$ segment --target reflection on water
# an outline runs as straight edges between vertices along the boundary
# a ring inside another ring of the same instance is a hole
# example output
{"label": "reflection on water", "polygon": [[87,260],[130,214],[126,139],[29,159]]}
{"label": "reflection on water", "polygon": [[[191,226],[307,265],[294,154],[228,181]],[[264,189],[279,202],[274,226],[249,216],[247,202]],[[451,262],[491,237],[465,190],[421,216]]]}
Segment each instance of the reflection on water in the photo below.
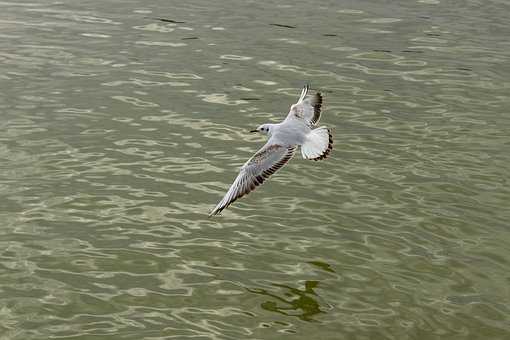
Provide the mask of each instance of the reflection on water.
{"label": "reflection on water", "polygon": [[[508,338],[508,208],[508,75],[507,12],[502,3],[492,2],[482,5],[434,1],[340,4],[293,3],[264,4],[223,1],[215,5],[197,0],[183,4],[91,1],[88,7],[77,1],[0,2],[0,61],[2,88],[0,99],[0,334],[2,339],[96,338],[101,339],[274,339],[290,333],[296,339],[463,338]],[[305,81],[325,94],[323,124],[333,128],[336,147],[331,159],[315,164],[297,158],[255,193],[235,203],[221,218],[207,219],[207,213],[226,190],[240,167],[263,143],[263,138],[245,133],[263,122],[282,120]]]}
{"label": "reflection on water", "polygon": [[271,293],[264,289],[247,289],[250,293],[260,294],[272,298],[271,300],[266,301],[261,304],[261,308],[271,312],[279,313],[288,316],[296,316],[304,321],[314,321],[313,316],[320,313],[323,313],[318,302],[313,298],[316,294],[313,289],[318,286],[318,281],[306,281],[304,290],[297,289],[281,284],[273,284],[273,286],[286,290],[283,298]]}

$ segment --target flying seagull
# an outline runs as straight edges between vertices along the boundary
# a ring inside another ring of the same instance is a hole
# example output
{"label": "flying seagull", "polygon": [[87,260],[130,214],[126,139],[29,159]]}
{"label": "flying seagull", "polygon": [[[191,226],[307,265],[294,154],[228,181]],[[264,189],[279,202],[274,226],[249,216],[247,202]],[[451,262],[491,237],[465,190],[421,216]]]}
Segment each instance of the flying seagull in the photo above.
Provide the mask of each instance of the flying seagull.
{"label": "flying seagull", "polygon": [[326,158],[332,149],[333,140],[330,130],[326,127],[316,127],[319,121],[321,113],[322,95],[318,93],[308,96],[309,85],[305,85],[297,102],[292,105],[286,119],[277,124],[264,124],[249,132],[262,134],[270,136],[267,143],[241,167],[240,172],[223,198],[211,212],[209,216],[218,214],[236,200],[252,191],[287,163],[294,155],[298,146],[301,146],[301,153],[304,159],[313,160],[321,160]]}

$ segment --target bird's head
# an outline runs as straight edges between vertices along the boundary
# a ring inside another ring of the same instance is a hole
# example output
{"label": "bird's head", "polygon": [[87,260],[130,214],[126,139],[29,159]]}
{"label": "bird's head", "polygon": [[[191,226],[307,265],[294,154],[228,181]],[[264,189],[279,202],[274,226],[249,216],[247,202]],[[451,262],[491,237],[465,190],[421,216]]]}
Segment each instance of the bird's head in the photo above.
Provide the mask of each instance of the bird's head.
{"label": "bird's head", "polygon": [[258,127],[257,128],[257,129],[249,131],[252,133],[260,133],[266,135],[270,134],[272,131],[272,124],[263,124]]}

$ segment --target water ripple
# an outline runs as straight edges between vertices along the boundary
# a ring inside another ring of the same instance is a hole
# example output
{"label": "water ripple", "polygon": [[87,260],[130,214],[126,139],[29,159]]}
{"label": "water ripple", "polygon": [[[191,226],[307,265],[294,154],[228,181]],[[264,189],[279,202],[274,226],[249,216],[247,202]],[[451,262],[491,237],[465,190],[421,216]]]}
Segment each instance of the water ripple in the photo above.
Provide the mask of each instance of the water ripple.
{"label": "water ripple", "polygon": [[[508,47],[503,29],[508,21],[502,4],[456,6],[450,2],[428,1],[397,6],[357,3],[348,8],[332,4],[219,5],[213,16],[210,4],[199,2],[165,6],[125,4],[124,12],[102,2],[85,9],[74,3],[0,3],[3,11],[1,51],[3,91],[0,102],[3,117],[0,123],[0,274],[0,333],[4,339],[90,338],[169,339],[274,339],[289,335],[297,339],[483,338],[504,339],[508,337],[508,215],[508,82],[505,76]],[[282,119],[305,81],[324,94],[322,123],[332,129],[336,147],[327,162],[308,162],[297,157],[255,192],[237,202],[216,219],[206,215],[226,191],[241,165],[265,142],[263,138],[246,133],[255,125]],[[296,22],[305,12],[308,20]]]}

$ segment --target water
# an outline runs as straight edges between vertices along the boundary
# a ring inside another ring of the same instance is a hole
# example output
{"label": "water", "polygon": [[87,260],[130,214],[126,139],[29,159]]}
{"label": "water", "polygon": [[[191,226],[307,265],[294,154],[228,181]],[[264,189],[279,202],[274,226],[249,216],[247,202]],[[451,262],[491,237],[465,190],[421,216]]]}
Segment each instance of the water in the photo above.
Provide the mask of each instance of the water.
{"label": "water", "polygon": [[[0,217],[0,339],[507,339],[510,335],[509,248],[509,80],[508,3],[500,1],[301,2],[175,1],[40,1],[0,2]],[[311,163],[297,157],[258,191],[239,201],[217,218],[206,217],[231,183],[238,167],[263,144],[263,138],[245,133],[263,122],[282,120],[306,81],[326,96],[322,123],[334,129],[335,148],[329,160]]]}

